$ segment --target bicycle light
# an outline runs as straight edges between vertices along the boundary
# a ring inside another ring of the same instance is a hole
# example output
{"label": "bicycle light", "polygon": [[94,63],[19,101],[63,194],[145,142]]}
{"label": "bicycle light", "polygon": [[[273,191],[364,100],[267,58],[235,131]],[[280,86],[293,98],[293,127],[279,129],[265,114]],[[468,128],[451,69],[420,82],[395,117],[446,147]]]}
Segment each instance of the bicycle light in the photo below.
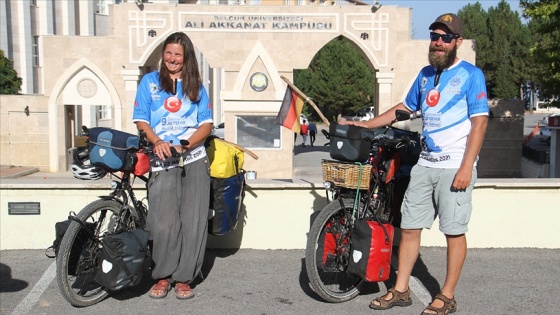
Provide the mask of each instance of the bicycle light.
{"label": "bicycle light", "polygon": [[325,181],[323,184],[324,188],[328,190],[329,190],[333,189],[334,185],[335,184],[329,181]]}
{"label": "bicycle light", "polygon": [[115,190],[119,187],[119,183],[116,181],[111,181],[111,189],[113,190]]}

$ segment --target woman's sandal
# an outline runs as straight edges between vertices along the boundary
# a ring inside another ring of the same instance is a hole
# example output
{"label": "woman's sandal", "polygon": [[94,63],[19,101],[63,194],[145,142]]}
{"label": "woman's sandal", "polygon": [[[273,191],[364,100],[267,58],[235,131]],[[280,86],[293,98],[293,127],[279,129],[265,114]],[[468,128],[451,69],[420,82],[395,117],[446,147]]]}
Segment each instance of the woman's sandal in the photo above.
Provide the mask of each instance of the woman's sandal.
{"label": "woman's sandal", "polygon": [[176,294],[176,298],[179,299],[184,300],[193,298],[195,294],[194,293],[191,288],[189,284],[186,283],[176,282],[175,287]]}
{"label": "woman's sandal", "polygon": [[171,290],[171,286],[170,282],[166,279],[161,279],[150,289],[150,293],[148,294],[150,298],[159,299],[165,298],[170,290]]}
{"label": "woman's sandal", "polygon": [[[455,300],[456,299],[450,299],[445,296],[441,294],[437,294],[434,300],[441,300],[444,304],[442,307],[438,308],[428,305],[425,309],[421,314],[422,315],[445,315],[453,313],[455,313],[457,309],[457,304]],[[432,312],[427,312],[427,311],[431,311]]]}
{"label": "woman's sandal", "polygon": [[[409,306],[413,303],[410,297],[410,291],[409,287],[405,292],[399,292],[394,288],[390,288],[386,294],[380,297],[376,298],[370,303],[369,308],[376,310],[384,310],[389,309],[395,306]],[[385,299],[389,294],[393,294],[392,295],[391,299],[387,300]],[[380,304],[374,304],[375,301]]]}

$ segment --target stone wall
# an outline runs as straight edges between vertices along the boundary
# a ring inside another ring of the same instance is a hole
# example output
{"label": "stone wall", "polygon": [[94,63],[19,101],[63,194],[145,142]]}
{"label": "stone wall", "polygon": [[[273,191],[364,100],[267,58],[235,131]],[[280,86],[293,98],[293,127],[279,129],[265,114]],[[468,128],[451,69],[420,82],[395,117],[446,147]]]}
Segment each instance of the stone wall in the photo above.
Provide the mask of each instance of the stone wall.
{"label": "stone wall", "polygon": [[36,95],[0,95],[0,165],[5,166],[24,166],[35,167],[42,171],[49,171],[49,159],[48,114],[47,97]]}
{"label": "stone wall", "polygon": [[479,160],[477,168],[479,178],[517,178],[521,177],[521,159],[523,134],[524,114],[524,105],[523,101],[515,100],[497,100],[489,100],[489,104],[493,117],[489,121],[484,142],[479,156]]}

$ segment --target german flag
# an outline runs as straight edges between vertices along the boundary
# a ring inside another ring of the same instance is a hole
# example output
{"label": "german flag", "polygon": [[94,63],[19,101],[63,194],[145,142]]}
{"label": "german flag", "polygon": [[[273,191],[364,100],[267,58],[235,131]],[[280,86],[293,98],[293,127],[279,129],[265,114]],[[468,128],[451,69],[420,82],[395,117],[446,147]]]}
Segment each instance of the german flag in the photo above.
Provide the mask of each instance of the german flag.
{"label": "german flag", "polygon": [[300,115],[302,111],[304,104],[304,100],[295,92],[294,92],[290,86],[288,86],[279,112],[276,119],[276,123],[295,132],[296,133],[300,133],[301,124],[300,123]]}

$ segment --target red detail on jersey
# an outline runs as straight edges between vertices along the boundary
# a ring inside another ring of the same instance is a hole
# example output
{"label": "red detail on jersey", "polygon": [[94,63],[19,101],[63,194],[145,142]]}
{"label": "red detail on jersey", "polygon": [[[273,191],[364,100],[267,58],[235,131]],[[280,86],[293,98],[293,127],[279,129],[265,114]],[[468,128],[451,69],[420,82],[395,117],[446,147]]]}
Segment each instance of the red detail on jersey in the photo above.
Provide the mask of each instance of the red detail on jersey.
{"label": "red detail on jersey", "polygon": [[139,105],[137,101],[135,99],[134,106],[136,107],[140,106]]}
{"label": "red detail on jersey", "polygon": [[481,91],[481,93],[477,95],[477,100],[479,100],[484,97],[485,99],[487,96],[484,91]]}
{"label": "red detail on jersey", "polygon": [[210,101],[207,106],[208,109],[211,109],[212,107]]}
{"label": "red detail on jersey", "polygon": [[440,93],[437,89],[433,89],[429,91],[426,97],[426,102],[428,106],[433,107],[437,105],[440,99]]}
{"label": "red detail on jersey", "polygon": [[174,96],[167,98],[164,103],[164,108],[170,112],[177,112],[181,108],[182,104],[181,100]]}

